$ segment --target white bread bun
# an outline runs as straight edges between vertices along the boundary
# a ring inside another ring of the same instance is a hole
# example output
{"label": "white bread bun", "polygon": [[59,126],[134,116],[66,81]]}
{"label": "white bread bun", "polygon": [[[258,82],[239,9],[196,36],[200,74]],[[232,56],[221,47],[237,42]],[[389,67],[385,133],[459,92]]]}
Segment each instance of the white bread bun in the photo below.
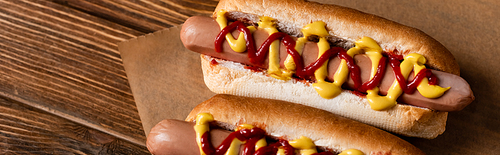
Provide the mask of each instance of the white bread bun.
{"label": "white bread bun", "polygon": [[440,43],[420,30],[413,28],[370,14],[365,13],[352,9],[335,5],[327,5],[314,2],[309,2],[302,0],[221,0],[216,8],[214,14],[222,9],[226,10],[229,18],[235,19],[244,18],[256,23],[260,16],[268,16],[276,19],[277,23],[278,29],[293,36],[302,36],[300,30],[306,25],[314,21],[322,21],[326,23],[326,27],[331,36],[329,41],[339,44],[345,48],[353,46],[353,42],[366,36],[372,38],[378,42],[384,51],[393,51],[397,50],[396,54],[405,56],[411,53],[418,53],[424,56],[427,60],[426,65],[433,69],[442,71],[458,75],[460,74],[459,65],[451,53]]}
{"label": "white bread bun", "polygon": [[[273,78],[262,72],[253,72],[241,64],[214,58],[205,55],[201,55],[202,68],[204,76],[205,83],[210,90],[219,94],[229,94],[250,97],[254,97],[272,99],[287,101],[322,109],[341,116],[345,117],[383,129],[388,131],[407,136],[431,139],[436,137],[444,132],[447,118],[447,112],[439,112],[409,105],[398,104],[394,107],[388,110],[382,111],[376,111],[370,108],[369,104],[365,97],[360,97],[346,90],[336,97],[332,99],[325,99],[319,96],[309,84],[295,80],[284,81]],[[211,63],[212,60],[216,60],[217,64]]]}
{"label": "white bread bun", "polygon": [[250,98],[228,95],[217,95],[194,108],[186,119],[189,122],[194,122],[198,113],[209,113],[213,115],[216,124],[221,125],[230,130],[234,130],[238,124],[250,124],[265,130],[268,135],[275,138],[281,138],[287,140],[292,140],[297,139],[301,136],[305,136],[311,139],[319,147],[328,150],[332,150],[338,153],[344,150],[351,149],[357,149],[367,154],[384,154],[401,155],[424,154],[422,151],[409,143],[391,134],[371,126],[335,115],[326,111],[288,102],[256,98]]}

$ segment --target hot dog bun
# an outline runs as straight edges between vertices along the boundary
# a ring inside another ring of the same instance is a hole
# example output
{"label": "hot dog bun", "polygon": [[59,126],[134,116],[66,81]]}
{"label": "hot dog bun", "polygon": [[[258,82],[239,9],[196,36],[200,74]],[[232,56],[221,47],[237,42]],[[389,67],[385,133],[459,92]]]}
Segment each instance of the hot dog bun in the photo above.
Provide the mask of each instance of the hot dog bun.
{"label": "hot dog bun", "polygon": [[[245,69],[244,65],[237,63],[214,58],[209,56],[201,55],[202,68],[204,76],[205,83],[210,90],[219,94],[229,94],[250,97],[254,97],[272,99],[288,101],[321,109],[364,123],[392,132],[406,136],[432,139],[443,133],[445,129],[448,112],[439,112],[424,108],[417,107],[409,105],[399,104],[389,110],[381,111],[376,111],[372,109],[364,97],[360,97],[352,93],[348,90],[344,90],[341,94],[334,98],[330,99],[325,99],[319,96],[311,86],[307,83],[294,80],[285,81],[276,79],[268,76],[263,73],[253,72],[249,69]],[[212,64],[211,60],[216,60],[218,64]]]}
{"label": "hot dog bun", "polygon": [[294,36],[301,36],[301,29],[306,25],[314,21],[322,21],[327,23],[326,28],[331,36],[330,41],[343,44],[345,48],[354,46],[353,42],[365,36],[370,37],[378,42],[384,51],[393,51],[396,49],[400,52],[395,54],[406,56],[411,53],[417,53],[422,55],[429,61],[425,64],[434,69],[458,75],[460,74],[460,69],[458,63],[450,52],[440,43],[420,30],[397,23],[378,16],[361,12],[357,10],[335,5],[329,5],[299,0],[221,0],[215,10],[214,14],[222,9],[226,10],[229,18],[235,19],[244,18],[250,20],[256,24],[259,20],[259,16],[267,16],[276,19],[279,30]]}
{"label": "hot dog bun", "polygon": [[194,108],[186,119],[189,122],[194,122],[198,113],[208,113],[212,114],[217,124],[229,130],[234,130],[239,124],[250,124],[261,129],[265,130],[267,134],[275,138],[281,138],[287,140],[292,140],[297,139],[301,136],[305,136],[313,140],[315,145],[326,150],[331,150],[338,152],[349,149],[357,149],[367,154],[403,154],[407,155],[416,154],[423,154],[423,152],[409,143],[393,135],[374,127],[335,115],[326,111],[301,105],[283,101],[255,98],[250,98],[228,95],[217,95],[212,98],[200,104]]}

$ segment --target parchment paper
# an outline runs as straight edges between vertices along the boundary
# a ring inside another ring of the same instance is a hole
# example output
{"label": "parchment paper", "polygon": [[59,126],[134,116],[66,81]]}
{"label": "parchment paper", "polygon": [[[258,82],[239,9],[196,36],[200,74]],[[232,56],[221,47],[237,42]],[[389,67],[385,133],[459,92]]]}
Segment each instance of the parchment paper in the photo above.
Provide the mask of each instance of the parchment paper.
{"label": "parchment paper", "polygon": [[[339,0],[334,3],[381,16],[420,29],[445,45],[454,55],[461,67],[461,76],[468,81],[476,97],[473,103],[460,112],[450,112],[445,133],[432,140],[402,137],[429,154],[498,154],[500,150],[500,90],[500,83],[498,79],[500,75],[499,39],[500,35],[500,2],[492,0],[478,1],[443,1],[421,0],[400,1],[396,0],[364,1]],[[119,47],[125,68],[146,135],[153,126],[162,119],[171,118],[183,120],[192,107],[214,95],[205,86],[202,78],[198,54],[185,50],[179,39],[179,26],[167,29],[121,43]]]}
{"label": "parchment paper", "polygon": [[204,84],[199,54],[186,50],[182,44],[179,37],[180,26],[170,28],[160,31],[125,42],[121,43],[119,47],[131,88],[146,135],[147,135],[152,127],[163,119],[175,119],[184,120],[193,107],[214,95]]}

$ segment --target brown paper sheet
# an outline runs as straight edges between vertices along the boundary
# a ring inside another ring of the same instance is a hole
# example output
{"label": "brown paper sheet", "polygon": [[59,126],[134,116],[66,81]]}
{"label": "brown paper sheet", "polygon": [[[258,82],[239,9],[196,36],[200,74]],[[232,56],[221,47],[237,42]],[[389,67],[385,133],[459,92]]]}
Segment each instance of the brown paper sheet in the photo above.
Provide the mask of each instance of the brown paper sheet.
{"label": "brown paper sheet", "polygon": [[146,135],[147,135],[152,127],[163,119],[175,119],[184,120],[193,107],[214,95],[204,84],[199,55],[184,48],[179,37],[180,26],[177,26],[133,39],[122,43],[119,46],[124,65],[131,88]]}
{"label": "brown paper sheet", "polygon": [[[411,1],[385,0],[379,1],[347,1],[339,0],[337,4],[354,8],[390,19],[420,29],[444,44],[454,55],[461,67],[461,76],[469,82],[477,100],[460,112],[451,112],[448,117],[447,128],[444,134],[432,140],[402,137],[429,154],[498,154],[500,150],[500,90],[500,83],[498,79],[500,75],[499,39],[500,33],[499,2],[492,0],[488,0],[479,2],[471,1]],[[162,119],[171,118],[183,120],[192,107],[214,95],[205,86],[202,78],[198,54],[186,50],[179,39],[179,27],[174,27],[121,43],[119,47],[125,68],[146,135],[153,126]]]}

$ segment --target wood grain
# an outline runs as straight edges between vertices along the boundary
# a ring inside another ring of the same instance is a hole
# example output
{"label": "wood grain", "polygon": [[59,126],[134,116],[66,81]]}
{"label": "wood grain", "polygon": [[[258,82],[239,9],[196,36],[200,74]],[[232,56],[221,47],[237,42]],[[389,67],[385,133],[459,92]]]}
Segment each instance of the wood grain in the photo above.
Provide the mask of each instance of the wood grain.
{"label": "wood grain", "polygon": [[[112,38],[107,36],[107,29],[85,29],[77,24],[49,15],[58,13],[38,6],[36,2],[16,1],[16,3],[4,2],[0,12],[0,20],[5,31],[1,32],[2,45],[1,68],[3,77],[0,81],[4,86],[2,91],[26,100],[26,104],[34,106],[43,107],[69,114],[93,124],[102,124],[104,128],[116,126],[119,131],[133,133],[128,135],[138,139],[144,139],[140,134],[141,126],[135,110],[132,96],[128,88],[127,80],[120,63],[119,54],[116,50],[116,42],[127,39],[126,35],[143,34],[133,30],[122,28],[127,31],[119,32],[125,35]],[[98,20],[89,18],[88,24],[92,24]],[[57,8],[58,4],[53,6],[55,10],[63,10],[66,8]],[[131,120],[129,122],[119,121],[123,119]],[[77,12],[72,12],[77,16],[82,16]],[[113,122],[124,122],[119,124]],[[10,87],[14,89],[4,89]]]}
{"label": "wood grain", "polygon": [[[218,1],[142,0],[144,1],[126,0],[0,0],[0,98],[2,98],[0,126],[0,148],[6,152],[24,153],[89,154],[109,153],[107,148],[116,148],[113,150],[125,150],[124,154],[145,153],[145,136],[129,86],[117,47],[117,43],[142,35],[179,24],[192,15],[210,15]],[[106,137],[103,143],[98,137]]]}
{"label": "wood grain", "polygon": [[218,1],[212,0],[203,1],[201,0],[162,0],[137,1],[129,0],[89,0],[85,1],[77,0],[52,0],[55,2],[97,16],[125,26],[130,27],[145,33],[150,33],[164,28],[183,23],[189,16],[198,15],[211,15]]}
{"label": "wood grain", "polygon": [[29,106],[23,105],[22,103],[6,98],[0,97],[0,154],[30,154],[34,153],[41,154],[47,153],[56,154],[148,154],[147,149],[142,146],[136,145],[126,141],[117,138],[110,135],[84,126]]}

